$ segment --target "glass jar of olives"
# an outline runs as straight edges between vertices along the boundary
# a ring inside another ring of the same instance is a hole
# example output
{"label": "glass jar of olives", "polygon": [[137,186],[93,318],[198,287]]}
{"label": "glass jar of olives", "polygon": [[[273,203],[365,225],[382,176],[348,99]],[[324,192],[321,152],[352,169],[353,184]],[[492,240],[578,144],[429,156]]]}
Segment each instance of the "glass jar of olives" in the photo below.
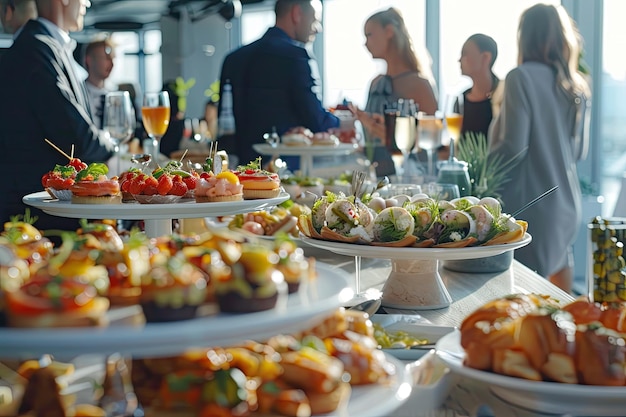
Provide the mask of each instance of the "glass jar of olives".
{"label": "glass jar of olives", "polygon": [[626,218],[603,218],[599,216],[594,218],[588,226],[589,230],[588,252],[590,256],[589,269],[587,279],[590,299],[597,302],[613,302],[626,301],[626,262],[623,256],[624,243],[626,239]]}

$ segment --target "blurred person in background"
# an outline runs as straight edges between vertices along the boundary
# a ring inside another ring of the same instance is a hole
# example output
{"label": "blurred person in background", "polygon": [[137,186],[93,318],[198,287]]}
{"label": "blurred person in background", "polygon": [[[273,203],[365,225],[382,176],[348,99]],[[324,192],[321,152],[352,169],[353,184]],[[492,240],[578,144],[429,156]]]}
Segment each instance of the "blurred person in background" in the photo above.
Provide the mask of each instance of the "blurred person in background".
{"label": "blurred person in background", "polygon": [[104,97],[110,90],[105,86],[105,82],[113,71],[115,54],[113,42],[109,39],[104,39],[91,42],[86,46],[84,61],[88,76],[85,82],[85,86],[90,104],[92,118],[94,122],[101,130],[102,126],[102,122],[104,102]]}
{"label": "blurred person in background", "polygon": [[203,118],[201,119],[201,123],[205,130],[204,134],[210,139],[213,140],[217,139],[218,119],[218,111],[219,103],[209,99],[206,103]]}
{"label": "blurred person in background", "polygon": [[0,21],[2,24],[3,31],[6,33],[13,34],[14,39],[18,36],[23,26],[28,20],[37,18],[37,10],[35,0],[0,0]]}
{"label": "blurred person in background", "polygon": [[[72,55],[73,43],[68,32],[82,30],[84,17],[89,1],[85,0],[36,0],[39,19],[28,21],[23,27],[22,32],[0,62],[0,79],[5,80],[0,105],[0,175],[7,180],[0,182],[0,224],[8,221],[12,215],[24,214],[27,206],[21,202],[25,195],[42,190],[41,177],[57,164],[65,165],[70,161],[51,146],[43,139],[49,140],[69,155],[74,145],[74,156],[86,162],[107,161],[112,155],[112,146],[105,135],[93,124],[89,111],[89,106],[83,83],[76,75]],[[47,215],[31,207],[31,212],[40,218],[35,225],[42,230],[53,229],[77,230],[78,220]]]}
{"label": "blurred person in background", "polygon": [[[224,101],[223,89],[228,80],[232,86],[235,135],[219,139],[220,147],[237,156],[241,165],[258,158],[258,154],[251,146],[256,143],[264,143],[263,134],[270,132],[275,128],[279,136],[296,127],[306,128],[314,132],[322,132],[339,126],[339,119],[324,108],[321,102],[321,87],[317,62],[307,46],[321,29],[321,17],[322,5],[319,0],[277,0],[275,4],[276,23],[258,40],[242,47],[228,55],[223,62],[220,81],[220,116]],[[284,158],[291,169],[298,168],[298,159],[293,157]]]}
{"label": "blurred person in background", "polygon": [[433,80],[429,66],[424,61],[419,60],[401,13],[398,9],[392,7],[382,11],[376,12],[367,19],[364,26],[365,44],[373,59],[382,59],[387,63],[386,73],[376,76],[371,82],[367,103],[364,110],[352,108],[364,128],[367,158],[378,164],[376,170],[378,176],[391,175],[395,173],[395,167],[391,155],[385,146],[385,130],[384,113],[385,105],[395,105],[400,98],[408,100],[413,99],[421,111],[432,116],[438,107]]}
{"label": "blurred person in background", "polygon": [[489,127],[493,119],[498,116],[504,93],[504,85],[494,73],[492,69],[498,54],[497,44],[494,39],[484,34],[478,33],[469,37],[463,45],[459,61],[462,75],[468,76],[472,81],[472,86],[464,92],[454,105],[454,112],[464,115],[463,119],[460,138],[464,138],[466,133],[483,134],[486,139],[488,135]]}
{"label": "blurred person in background", "polygon": [[502,192],[503,210],[513,212],[554,185],[559,187],[555,193],[524,211],[523,219],[527,221],[533,238],[532,244],[515,251],[515,258],[566,291],[572,292],[573,264],[572,248],[581,220],[581,191],[575,163],[586,156],[588,142],[587,127],[589,87],[578,69],[578,61],[582,47],[580,35],[572,20],[561,6],[537,4],[524,11],[520,19],[518,33],[519,66],[508,73],[505,82],[504,99],[500,114],[491,127],[490,136],[492,151],[508,160],[521,153],[515,160],[510,176],[515,179],[516,186],[505,187]]}

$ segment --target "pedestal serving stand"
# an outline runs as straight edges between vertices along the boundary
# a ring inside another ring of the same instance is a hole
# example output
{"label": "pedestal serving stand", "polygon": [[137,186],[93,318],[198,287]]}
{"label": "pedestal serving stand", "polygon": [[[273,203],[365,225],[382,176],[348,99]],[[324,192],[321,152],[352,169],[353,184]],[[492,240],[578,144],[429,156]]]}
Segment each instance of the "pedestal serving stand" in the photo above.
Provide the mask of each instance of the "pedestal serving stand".
{"label": "pedestal serving stand", "polygon": [[[314,239],[303,237],[303,241],[312,246],[339,254],[355,257],[355,263],[358,267],[360,257],[367,257],[391,260],[392,268],[382,290],[382,306],[400,309],[423,310],[430,310],[448,307],[452,301],[451,297],[439,273],[439,261],[446,260],[474,259],[492,256],[511,251],[529,244],[533,238],[527,233],[522,240],[514,243],[499,245],[462,248],[433,248],[387,247],[373,246],[345,243]],[[360,274],[356,273],[357,281]],[[356,288],[361,288],[358,282]]]}
{"label": "pedestal serving stand", "polygon": [[62,201],[51,199],[48,193],[44,191],[27,195],[23,199],[24,203],[40,209],[48,214],[61,217],[95,219],[105,219],[144,220],[146,235],[151,238],[166,235],[172,233],[172,219],[184,219],[230,215],[255,211],[274,206],[289,199],[289,194],[282,192],[278,197],[269,199],[247,200],[228,202],[197,203],[193,200],[170,204],[145,204],[133,203],[111,204],[73,204],[68,201]]}
{"label": "pedestal serving stand", "polygon": [[303,176],[310,176],[313,168],[313,156],[327,156],[348,155],[354,153],[359,147],[355,144],[340,143],[335,146],[326,146],[322,145],[310,146],[292,146],[282,145],[272,146],[268,144],[254,144],[253,149],[261,154],[271,156],[275,158],[281,155],[286,156],[300,156],[300,168]]}

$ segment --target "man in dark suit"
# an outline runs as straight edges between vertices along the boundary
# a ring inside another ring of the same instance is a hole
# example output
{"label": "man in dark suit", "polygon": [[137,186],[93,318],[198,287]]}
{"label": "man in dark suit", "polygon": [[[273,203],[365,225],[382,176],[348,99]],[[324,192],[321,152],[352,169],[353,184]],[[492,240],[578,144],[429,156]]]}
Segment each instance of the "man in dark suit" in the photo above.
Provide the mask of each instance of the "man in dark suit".
{"label": "man in dark suit", "polygon": [[[262,38],[237,50],[226,57],[222,67],[221,78],[221,90],[227,81],[231,82],[233,93],[233,108],[236,130],[233,136],[220,139],[220,147],[224,148],[228,153],[238,155],[240,164],[246,164],[258,156],[258,152],[253,150],[252,144],[263,142],[262,134],[270,132],[275,127],[279,135],[294,127],[305,127],[314,132],[320,132],[339,126],[339,120],[323,108],[320,99],[320,87],[317,63],[309,51],[305,48],[305,44],[313,41],[316,34],[320,30],[321,4],[318,0],[277,0],[275,5],[276,25],[267,30]],[[220,100],[221,107],[225,100]]]}
{"label": "man in dark suit", "polygon": [[[69,161],[44,141],[46,138],[68,154],[74,144],[74,156],[86,162],[107,161],[112,155],[111,146],[105,135],[96,128],[91,119],[87,99],[82,81],[76,76],[71,51],[71,41],[68,32],[81,30],[88,0],[37,0],[39,19],[27,22],[20,35],[0,62],[0,77],[3,81],[3,93],[0,102],[0,183],[0,225],[14,215],[24,213],[27,206],[22,203],[22,197],[27,194],[42,190],[41,177],[56,164],[66,165]],[[40,217],[35,226],[41,229],[76,229],[77,221],[60,217],[49,216],[31,207],[31,212]]]}

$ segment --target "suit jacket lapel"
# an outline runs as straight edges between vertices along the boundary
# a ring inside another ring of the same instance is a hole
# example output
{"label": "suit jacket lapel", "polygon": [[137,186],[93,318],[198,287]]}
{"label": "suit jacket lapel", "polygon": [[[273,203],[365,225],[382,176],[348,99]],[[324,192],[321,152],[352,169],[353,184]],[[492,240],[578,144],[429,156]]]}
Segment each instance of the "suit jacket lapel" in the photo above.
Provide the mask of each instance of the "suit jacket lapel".
{"label": "suit jacket lapel", "polygon": [[78,104],[87,114],[89,119],[91,118],[89,109],[89,105],[83,83],[77,78],[72,62],[73,60],[66,49],[61,46],[56,40],[50,36],[44,35],[36,35],[39,40],[47,44],[55,55],[56,60],[53,64],[57,70],[59,87],[63,90],[67,91],[71,96],[70,98]]}

